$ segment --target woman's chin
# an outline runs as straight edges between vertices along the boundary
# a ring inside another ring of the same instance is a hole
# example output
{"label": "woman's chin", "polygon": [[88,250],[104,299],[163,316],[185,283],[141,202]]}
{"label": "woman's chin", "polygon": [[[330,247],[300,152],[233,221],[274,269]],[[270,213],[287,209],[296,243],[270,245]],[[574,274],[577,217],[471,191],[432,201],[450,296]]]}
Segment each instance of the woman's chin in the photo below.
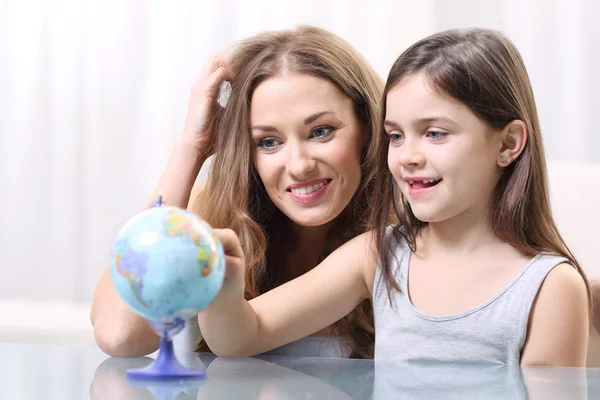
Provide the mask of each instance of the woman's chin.
{"label": "woman's chin", "polygon": [[321,227],[327,224],[332,221],[336,217],[330,218],[325,217],[325,218],[316,216],[318,217],[312,217],[290,218],[295,224],[301,227],[308,228],[314,228]]}

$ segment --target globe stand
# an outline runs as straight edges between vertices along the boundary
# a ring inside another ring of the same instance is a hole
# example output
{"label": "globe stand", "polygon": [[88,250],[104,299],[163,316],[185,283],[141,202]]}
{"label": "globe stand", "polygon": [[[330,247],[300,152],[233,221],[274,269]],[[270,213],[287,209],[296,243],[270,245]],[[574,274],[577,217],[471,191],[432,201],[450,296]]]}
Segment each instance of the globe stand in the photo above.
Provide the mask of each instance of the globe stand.
{"label": "globe stand", "polygon": [[151,323],[152,327],[161,337],[158,353],[156,360],[149,365],[143,368],[131,369],[127,370],[126,374],[129,379],[138,380],[147,380],[170,381],[201,379],[206,377],[206,372],[202,369],[192,369],[182,366],[176,357],[173,344],[172,337],[181,331],[185,325],[185,321],[181,319],[176,319],[173,323],[167,324]]}

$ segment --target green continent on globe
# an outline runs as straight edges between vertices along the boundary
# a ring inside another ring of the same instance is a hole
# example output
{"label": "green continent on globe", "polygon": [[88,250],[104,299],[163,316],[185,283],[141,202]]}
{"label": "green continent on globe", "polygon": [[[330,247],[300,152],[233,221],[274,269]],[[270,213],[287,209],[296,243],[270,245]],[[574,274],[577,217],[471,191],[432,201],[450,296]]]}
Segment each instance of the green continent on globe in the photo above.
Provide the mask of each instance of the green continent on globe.
{"label": "green continent on globe", "polygon": [[204,277],[208,276],[211,272],[217,260],[216,252],[212,252],[204,246],[198,247],[197,259],[200,265],[201,275]]}
{"label": "green continent on globe", "polygon": [[166,219],[165,224],[165,231],[168,236],[175,237],[187,237],[191,239],[198,248],[197,259],[199,263],[201,276],[205,277],[209,275],[212,270],[214,265],[218,262],[218,257],[216,253],[206,246],[206,243],[202,243],[201,236],[202,226],[195,221],[182,214],[170,213]]}
{"label": "green continent on globe", "polygon": [[168,236],[173,237],[189,237],[193,241],[196,246],[200,246],[200,234],[194,230],[193,223],[187,216],[180,214],[173,213],[169,213],[169,214],[165,221],[165,231]]}
{"label": "green continent on globe", "polygon": [[115,264],[117,272],[123,277],[125,278],[134,296],[143,306],[147,306],[146,302],[142,299],[141,292],[144,284],[143,281],[144,276],[147,270],[147,266],[148,255],[145,253],[132,251],[130,248],[125,248],[124,251],[118,251],[115,255]]}

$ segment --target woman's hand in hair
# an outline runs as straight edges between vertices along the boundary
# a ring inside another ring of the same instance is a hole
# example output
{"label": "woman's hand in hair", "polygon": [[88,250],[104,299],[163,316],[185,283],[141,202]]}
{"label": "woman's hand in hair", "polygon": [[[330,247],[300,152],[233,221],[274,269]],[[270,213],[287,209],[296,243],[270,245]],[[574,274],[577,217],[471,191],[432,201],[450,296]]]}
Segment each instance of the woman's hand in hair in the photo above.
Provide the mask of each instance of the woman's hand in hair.
{"label": "woman's hand in hair", "polygon": [[227,56],[223,54],[217,53],[211,57],[206,65],[193,85],[191,90],[187,114],[184,127],[182,140],[186,145],[193,146],[198,152],[205,153],[210,151],[212,135],[214,108],[218,106],[219,89],[224,81],[232,79]]}

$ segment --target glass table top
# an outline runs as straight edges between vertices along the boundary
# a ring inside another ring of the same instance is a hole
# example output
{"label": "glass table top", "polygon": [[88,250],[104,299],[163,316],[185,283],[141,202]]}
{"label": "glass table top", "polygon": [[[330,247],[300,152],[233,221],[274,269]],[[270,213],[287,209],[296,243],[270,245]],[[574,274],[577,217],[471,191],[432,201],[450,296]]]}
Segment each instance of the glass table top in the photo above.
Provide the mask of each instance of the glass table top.
{"label": "glass table top", "polygon": [[422,399],[600,399],[600,369],[534,367],[510,368],[487,365],[401,364],[387,364],[364,360],[269,356],[240,359],[217,358],[208,354],[202,354],[194,361],[206,369],[207,377],[203,380],[184,383],[137,382],[128,380],[125,375],[126,369],[142,367],[153,361],[150,357],[125,359],[108,357],[95,347],[21,344],[1,343],[0,348],[0,399],[62,399],[157,400],[208,399]]}

